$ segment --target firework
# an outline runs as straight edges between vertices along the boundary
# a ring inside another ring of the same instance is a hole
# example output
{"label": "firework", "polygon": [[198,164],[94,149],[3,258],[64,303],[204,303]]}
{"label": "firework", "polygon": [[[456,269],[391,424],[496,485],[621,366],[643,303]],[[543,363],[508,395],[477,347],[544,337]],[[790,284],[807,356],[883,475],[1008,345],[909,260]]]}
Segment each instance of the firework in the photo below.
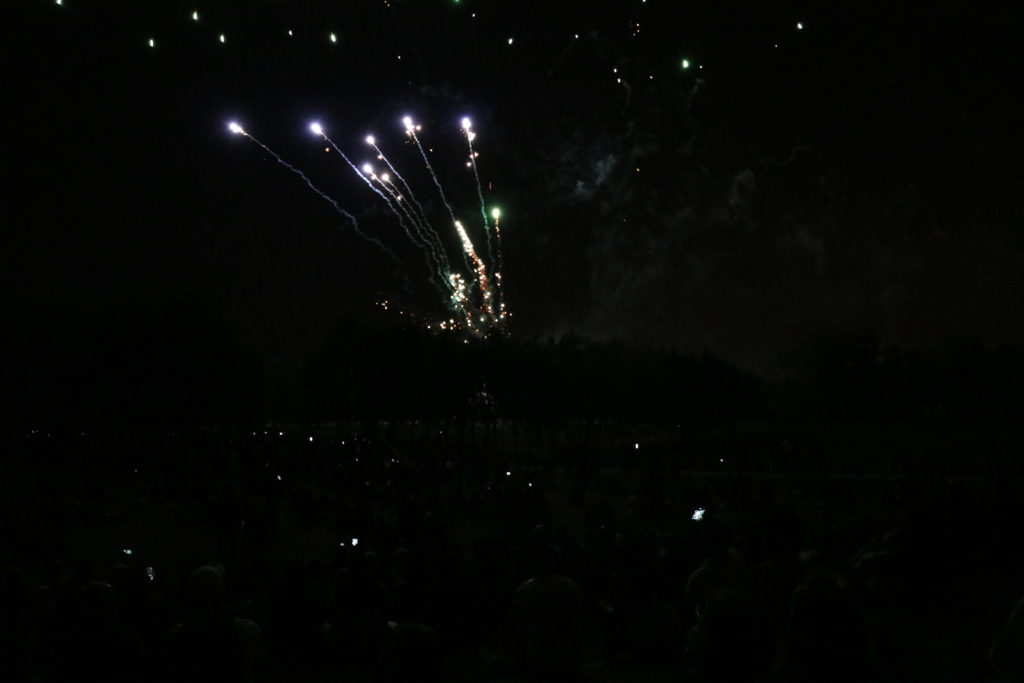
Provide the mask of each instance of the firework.
{"label": "firework", "polygon": [[[469,147],[469,166],[473,172],[489,263],[478,253],[466,227],[458,218],[417,134],[422,128],[409,117],[402,120],[407,137],[415,144],[458,238],[462,260],[468,272],[464,274],[453,268],[442,235],[435,227],[424,204],[416,197],[411,185],[382,151],[373,135],[366,136],[365,142],[371,146],[386,169],[376,169],[368,163],[358,167],[341,149],[317,121],[309,125],[310,131],[324,140],[356,175],[385,203],[410,241],[424,252],[431,281],[441,294],[451,317],[426,326],[430,329],[462,331],[472,336],[484,337],[496,331],[502,332],[508,316],[503,298],[501,276],[500,211],[495,209],[490,213],[494,221],[494,240],[476,161],[477,153],[473,145],[476,134],[469,118],[462,119],[461,128]],[[336,211],[350,220],[356,233],[383,249],[393,258],[398,259],[381,241],[362,232],[354,216],[340,207],[336,201],[321,190],[300,170],[285,161],[266,145],[252,136],[235,121],[227,125],[231,132],[249,138],[288,170],[300,176],[313,191],[332,205]]]}
{"label": "firework", "polygon": [[354,232],[362,238],[384,251],[391,259],[398,261],[397,257],[392,250],[375,237],[368,235],[361,230],[355,216],[341,207],[336,200],[331,197],[318,187],[300,170],[287,162],[279,155],[262,142],[243,129],[241,125],[233,121],[228,124],[229,130],[235,134],[244,136],[259,146],[280,164],[300,177],[310,189],[327,202],[341,215],[350,221]]}

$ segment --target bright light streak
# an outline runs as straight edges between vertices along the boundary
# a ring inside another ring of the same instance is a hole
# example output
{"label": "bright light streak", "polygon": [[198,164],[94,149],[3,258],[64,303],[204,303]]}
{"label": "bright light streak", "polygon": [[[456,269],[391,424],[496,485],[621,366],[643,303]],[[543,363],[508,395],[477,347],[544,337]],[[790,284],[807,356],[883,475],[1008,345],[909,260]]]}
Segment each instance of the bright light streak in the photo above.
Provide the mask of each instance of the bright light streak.
{"label": "bright light streak", "polygon": [[402,120],[402,122],[408,132],[414,129],[414,125],[412,120],[410,116],[405,116]]}
{"label": "bright light streak", "polygon": [[362,168],[363,172],[368,175],[373,175],[373,170],[371,165],[369,164],[364,164]]}
{"label": "bright light streak", "polygon": [[375,145],[375,139],[373,135],[368,135],[365,139],[366,143],[370,145]]}
{"label": "bright light streak", "polygon": [[324,135],[323,130],[320,124],[316,122],[312,122],[309,127],[312,132],[317,135]]}
{"label": "bright light streak", "polygon": [[233,133],[238,134],[244,134],[244,130],[237,122],[231,121],[228,125],[229,130]]}
{"label": "bright light streak", "polygon": [[469,131],[472,126],[472,123],[469,117],[464,117],[461,121],[461,126],[465,131]]}
{"label": "bright light streak", "polygon": [[500,219],[501,214],[501,210],[498,208],[494,208],[491,213],[492,213],[492,217],[496,220]]}
{"label": "bright light streak", "polygon": [[386,183],[390,181],[390,175],[387,173],[383,173],[380,177],[381,180]]}

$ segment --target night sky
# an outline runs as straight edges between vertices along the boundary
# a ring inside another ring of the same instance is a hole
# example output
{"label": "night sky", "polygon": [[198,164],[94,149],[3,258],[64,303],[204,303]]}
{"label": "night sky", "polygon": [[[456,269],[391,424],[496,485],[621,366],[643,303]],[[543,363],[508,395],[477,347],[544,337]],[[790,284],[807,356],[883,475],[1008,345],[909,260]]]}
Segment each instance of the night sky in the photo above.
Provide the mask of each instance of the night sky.
{"label": "night sky", "polygon": [[[483,252],[479,205],[459,121],[472,116],[485,204],[502,210],[505,291],[512,335],[529,338],[567,333],[716,354],[749,369],[770,373],[776,358],[813,330],[828,327],[875,330],[885,343],[924,348],[958,336],[995,344],[1024,339],[1024,242],[1021,238],[1020,25],[1011,11],[975,3],[687,2],[680,0],[402,0],[205,2],[39,2],[8,10],[3,243],[0,279],[13,300],[184,302],[203,308],[265,354],[289,355],[309,347],[343,315],[395,317],[376,306],[384,298],[431,320],[447,317],[444,296],[431,285],[424,250],[411,243],[385,205],[308,126],[317,120],[353,162],[375,161],[363,138],[370,132],[421,197],[456,267],[463,268],[457,240],[424,165],[403,132],[402,116],[413,116],[443,187]],[[315,182],[394,256],[356,234],[350,221],[258,146],[227,129],[234,120]]]}

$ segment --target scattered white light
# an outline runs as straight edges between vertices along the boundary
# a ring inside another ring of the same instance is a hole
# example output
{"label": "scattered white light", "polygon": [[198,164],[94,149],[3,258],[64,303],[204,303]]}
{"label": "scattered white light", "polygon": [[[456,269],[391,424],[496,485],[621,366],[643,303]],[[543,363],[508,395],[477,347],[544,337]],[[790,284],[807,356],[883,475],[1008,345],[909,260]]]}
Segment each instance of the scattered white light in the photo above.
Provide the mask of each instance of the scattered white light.
{"label": "scattered white light", "polygon": [[[243,129],[237,122],[231,121],[228,125],[229,130],[233,133],[240,134],[244,133]],[[255,436],[255,431],[252,435]]]}
{"label": "scattered white light", "polygon": [[403,124],[408,131],[414,130],[414,126],[411,117],[407,116],[402,119]]}
{"label": "scattered white light", "polygon": [[123,554],[130,556],[133,555],[133,550],[129,548],[125,548],[122,550]]}
{"label": "scattered white light", "polygon": [[359,539],[357,538],[352,538],[351,540],[351,544],[354,548],[354,546],[358,546],[359,542]]}
{"label": "scattered white light", "polygon": [[312,122],[309,127],[312,132],[317,135],[323,135],[323,130],[321,125],[317,122]]}
{"label": "scattered white light", "polygon": [[705,508],[696,508],[693,513],[691,517],[692,521],[698,521],[702,520],[705,512]]}
{"label": "scattered white light", "polygon": [[469,117],[463,117],[461,121],[461,126],[464,131],[469,131],[472,125],[472,123]]}
{"label": "scattered white light", "polygon": [[363,172],[368,175],[373,175],[373,170],[371,165],[369,164],[364,164],[362,168]]}
{"label": "scattered white light", "polygon": [[384,183],[389,182],[390,178],[389,174],[387,173],[383,173],[380,177],[380,178]]}

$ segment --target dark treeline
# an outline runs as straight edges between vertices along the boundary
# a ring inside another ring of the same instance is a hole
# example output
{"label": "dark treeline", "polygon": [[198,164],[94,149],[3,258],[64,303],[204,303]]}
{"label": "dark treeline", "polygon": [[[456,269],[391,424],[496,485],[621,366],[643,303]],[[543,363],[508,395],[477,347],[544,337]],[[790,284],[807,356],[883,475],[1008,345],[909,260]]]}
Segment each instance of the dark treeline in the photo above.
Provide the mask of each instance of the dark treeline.
{"label": "dark treeline", "polygon": [[[820,330],[780,360],[778,377],[767,379],[747,373],[714,356],[661,349],[641,349],[619,342],[593,341],[571,334],[548,340],[527,340],[514,337],[467,342],[456,335],[436,335],[417,327],[384,326],[347,317],[295,362],[281,363],[249,347],[200,307],[178,304],[159,307],[131,303],[94,307],[62,301],[41,305],[4,305],[9,332],[3,339],[4,421],[20,426],[102,424],[258,423],[268,420],[319,421],[342,419],[485,417],[493,415],[519,419],[608,419],[700,425],[756,418],[901,419],[1012,419],[1021,412],[1024,383],[1024,350],[1019,345],[991,349],[967,342],[951,343],[926,352],[884,346],[872,332]],[[484,406],[473,400],[483,392],[494,400]]]}

